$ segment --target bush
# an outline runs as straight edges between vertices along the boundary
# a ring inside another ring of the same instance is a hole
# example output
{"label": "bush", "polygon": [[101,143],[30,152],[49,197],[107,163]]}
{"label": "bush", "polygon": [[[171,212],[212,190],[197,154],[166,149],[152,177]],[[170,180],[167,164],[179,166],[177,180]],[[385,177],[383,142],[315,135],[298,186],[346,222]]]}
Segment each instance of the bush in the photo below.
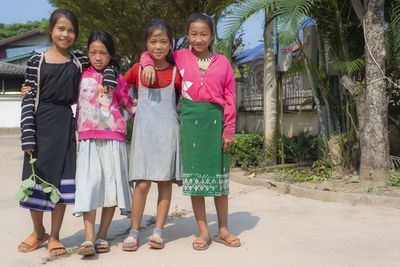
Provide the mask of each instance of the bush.
{"label": "bush", "polygon": [[302,162],[313,161],[317,159],[318,155],[318,148],[319,138],[311,135],[307,133],[301,132],[299,135],[295,136],[289,138],[289,137],[284,136],[278,140],[278,149],[279,153],[282,153],[280,149],[282,142],[284,146],[285,162],[288,163],[297,163]]}
{"label": "bush", "polygon": [[259,135],[250,135],[246,136],[238,136],[236,137],[232,146],[229,150],[229,156],[230,162],[232,167],[239,167],[243,168],[254,167],[259,167],[263,165],[265,160],[265,153],[263,147],[263,137]]}

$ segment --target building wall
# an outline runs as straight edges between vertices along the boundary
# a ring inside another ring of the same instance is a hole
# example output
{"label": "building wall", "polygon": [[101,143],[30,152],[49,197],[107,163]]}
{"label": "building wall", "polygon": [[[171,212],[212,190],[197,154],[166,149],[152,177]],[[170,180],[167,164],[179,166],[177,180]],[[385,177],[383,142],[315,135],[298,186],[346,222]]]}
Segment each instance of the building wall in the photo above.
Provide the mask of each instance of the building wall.
{"label": "building wall", "polygon": [[21,102],[21,98],[19,97],[12,97],[0,96],[0,128],[19,128],[20,126],[20,116]]}
{"label": "building wall", "polygon": [[261,112],[237,112],[236,127],[236,133],[256,134],[263,135],[263,113]]}
{"label": "building wall", "polygon": [[290,137],[296,136],[302,132],[306,132],[314,136],[318,134],[318,115],[315,113],[297,113],[295,114],[284,114],[283,119],[283,131],[285,136]]}
{"label": "building wall", "polygon": [[[283,131],[285,136],[290,137],[296,136],[303,131],[308,133],[312,135],[318,135],[318,117],[316,113],[297,113],[295,114],[284,114],[283,119]],[[236,129],[236,133],[241,133],[256,134],[263,135],[263,116],[262,112],[237,112]]]}

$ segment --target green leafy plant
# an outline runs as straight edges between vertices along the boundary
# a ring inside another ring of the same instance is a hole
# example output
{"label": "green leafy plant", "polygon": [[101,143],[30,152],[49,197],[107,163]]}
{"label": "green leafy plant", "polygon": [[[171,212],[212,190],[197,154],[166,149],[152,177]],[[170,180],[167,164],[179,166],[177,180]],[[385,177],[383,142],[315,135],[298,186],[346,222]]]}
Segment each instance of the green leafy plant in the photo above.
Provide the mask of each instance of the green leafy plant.
{"label": "green leafy plant", "polygon": [[[284,152],[285,162],[290,163],[296,163],[316,160],[318,155],[318,138],[302,131],[299,135],[291,137],[290,138],[285,136],[281,137],[278,141],[278,147],[283,143],[284,148]],[[282,155],[279,156],[282,158]],[[282,151],[279,152],[282,153]]]}
{"label": "green leafy plant", "polygon": [[400,187],[400,172],[390,172],[390,177],[388,183],[389,186]]}
{"label": "green leafy plant", "polygon": [[231,166],[236,167],[246,168],[251,167],[259,167],[263,165],[265,161],[265,152],[263,146],[263,137],[259,135],[249,135],[247,136],[238,136],[236,137],[232,146],[229,150],[229,157]]}
{"label": "green leafy plant", "polygon": [[16,196],[15,195],[16,200],[27,201],[29,197],[33,194],[32,187],[34,187],[37,183],[39,181],[42,188],[43,192],[48,193],[50,193],[50,200],[55,204],[59,201],[61,194],[57,188],[53,185],[45,181],[35,174],[34,168],[34,164],[37,160],[31,156],[33,155],[31,155],[29,164],[30,162],[32,169],[32,175],[27,179],[22,182],[21,185],[18,190]]}
{"label": "green leafy plant", "polygon": [[302,168],[283,169],[278,171],[279,176],[278,180],[288,182],[310,182],[315,183],[326,180],[330,178],[334,168],[329,158],[325,157],[321,159],[316,161],[315,161],[311,167],[307,168],[301,167]]}

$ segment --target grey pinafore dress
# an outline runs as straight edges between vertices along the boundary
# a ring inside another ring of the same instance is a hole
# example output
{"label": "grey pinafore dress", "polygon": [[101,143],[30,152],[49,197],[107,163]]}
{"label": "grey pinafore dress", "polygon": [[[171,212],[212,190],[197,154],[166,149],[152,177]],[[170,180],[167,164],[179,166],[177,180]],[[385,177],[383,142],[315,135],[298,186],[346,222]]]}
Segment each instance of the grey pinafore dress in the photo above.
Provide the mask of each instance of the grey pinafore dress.
{"label": "grey pinafore dress", "polygon": [[[138,101],[132,136],[130,155],[129,176],[129,181],[142,180],[150,180],[155,182],[172,180],[180,184],[182,179],[181,174],[181,158],[180,135],[180,127],[176,110],[176,98],[174,84],[176,72],[176,65],[173,69],[173,75],[171,84],[167,87],[159,88],[148,88],[143,86],[139,78]],[[141,67],[139,67],[138,76],[141,77]]]}

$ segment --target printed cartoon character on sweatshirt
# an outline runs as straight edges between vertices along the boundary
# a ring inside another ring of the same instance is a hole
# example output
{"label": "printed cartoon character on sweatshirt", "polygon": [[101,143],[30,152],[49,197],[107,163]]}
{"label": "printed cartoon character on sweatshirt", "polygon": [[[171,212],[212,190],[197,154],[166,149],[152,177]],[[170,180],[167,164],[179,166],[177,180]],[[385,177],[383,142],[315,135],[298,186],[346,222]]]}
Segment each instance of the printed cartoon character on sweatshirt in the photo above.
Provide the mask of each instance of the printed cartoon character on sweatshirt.
{"label": "printed cartoon character on sweatshirt", "polygon": [[91,129],[99,127],[95,123],[97,120],[97,112],[95,107],[96,99],[96,95],[98,83],[95,79],[91,78],[85,78],[87,79],[82,79],[81,83],[81,87],[79,95],[79,115],[78,119],[85,129]]}
{"label": "printed cartoon character on sweatshirt", "polygon": [[114,129],[115,127],[115,121],[113,115],[112,117],[114,107],[110,104],[112,104],[112,94],[105,93],[105,89],[102,85],[98,85],[97,92],[97,99],[99,111],[98,113],[99,115],[99,127],[102,129]]}

